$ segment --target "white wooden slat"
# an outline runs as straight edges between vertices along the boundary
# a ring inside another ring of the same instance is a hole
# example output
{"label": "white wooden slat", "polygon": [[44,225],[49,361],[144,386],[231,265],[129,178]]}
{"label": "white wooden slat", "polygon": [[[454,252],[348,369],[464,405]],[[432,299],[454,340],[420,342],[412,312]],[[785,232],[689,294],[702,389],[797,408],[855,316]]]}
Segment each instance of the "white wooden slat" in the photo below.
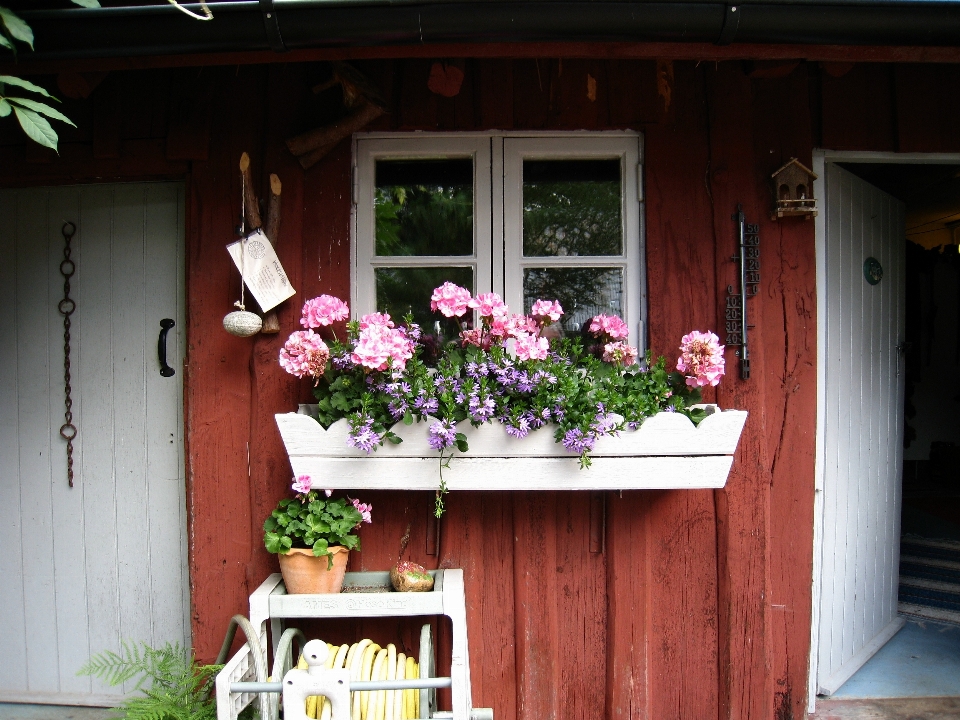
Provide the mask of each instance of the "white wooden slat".
{"label": "white wooden slat", "polygon": [[49,285],[48,262],[47,192],[33,189],[22,194],[18,256],[18,275],[24,292],[18,297],[17,322],[21,332],[18,359],[19,370],[20,478],[28,480],[21,483],[21,547],[24,559],[23,570],[25,622],[28,641],[26,659],[28,688],[32,691],[57,692],[57,673],[49,671],[57,666],[56,649],[57,633],[54,594],[52,491],[49,405],[46,401],[51,385],[50,353],[55,351],[49,345],[50,321],[49,303],[58,293]]}
{"label": "white wooden slat", "polygon": [[[79,677],[76,672],[90,656],[86,628],[87,607],[86,580],[82,571],[86,549],[83,528],[83,494],[85,485],[76,470],[83,465],[81,442],[75,442],[74,452],[75,486],[71,489],[68,484],[66,469],[66,443],[59,434],[59,426],[63,423],[64,403],[63,380],[63,319],[57,309],[57,298],[62,296],[62,278],[58,261],[62,256],[64,244],[62,229],[65,222],[70,221],[79,226],[79,192],[71,187],[55,192],[49,192],[49,258],[47,265],[52,296],[48,304],[50,321],[50,359],[51,391],[49,395],[49,410],[51,421],[49,444],[51,450],[54,529],[54,556],[57,640],[56,644],[60,693],[90,693],[91,681],[89,677]],[[76,311],[71,318],[71,367],[72,383],[78,390],[72,393],[74,420],[78,426],[82,415],[82,395],[76,382],[74,366],[82,336],[82,314]],[[76,270],[71,282],[71,297],[77,297],[77,290],[82,284],[80,269],[83,265],[80,237],[77,232],[71,244],[71,254]]]}
{"label": "white wooden slat", "polygon": [[144,286],[147,271],[144,255],[144,185],[115,186],[113,202],[113,269],[112,280],[115,296],[112,319],[114,338],[112,361],[114,381],[113,413],[116,418],[114,448],[116,488],[118,495],[117,534],[120,603],[120,631],[122,637],[150,641],[154,635],[151,618],[153,599],[150,584],[150,568],[153,550],[147,541],[150,536],[148,509],[151,500],[146,480],[146,407],[145,376],[148,338],[145,325],[146,301]]}
{"label": "white wooden slat", "polygon": [[0,674],[0,693],[26,687],[26,633],[23,600],[23,581],[21,545],[21,489],[19,481],[20,439],[18,383],[19,379],[18,350],[21,344],[17,320],[18,294],[24,292],[17,277],[17,270],[20,265],[18,234],[20,220],[19,197],[12,193],[0,193],[0,216],[5,220],[0,225],[0,256],[5,259],[0,265],[0,306],[6,310],[0,314],[0,431],[0,547],[10,550],[0,552],[0,615],[0,645],[4,650],[4,670]]}
{"label": "white wooden slat", "polygon": [[[600,438],[591,457],[634,455],[719,455],[734,453],[747,416],[746,411],[725,411],[708,416],[697,427],[682,414],[662,413],[646,420],[637,431],[623,431],[618,437]],[[289,413],[274,416],[289,456],[366,457],[367,453],[346,444],[349,426],[347,419],[341,419],[326,429],[308,415]],[[475,427],[465,422],[457,428],[467,436],[469,447],[466,457],[569,457],[570,453],[555,439],[552,428],[548,426],[519,439],[508,436],[502,427],[493,423]],[[408,425],[398,424],[392,429],[404,441],[397,445],[387,444],[377,450],[378,456],[401,457],[434,457],[427,444],[429,422]]]}
{"label": "white wooden slat", "polygon": [[[148,270],[145,279],[146,307],[144,326],[147,330],[146,340],[145,377],[147,412],[147,480],[149,491],[148,514],[150,557],[150,593],[153,600],[153,644],[176,638],[183,646],[189,642],[189,627],[185,620],[182,594],[169,592],[169,588],[182,588],[188,584],[185,544],[185,494],[181,436],[182,406],[181,398],[183,309],[180,300],[183,296],[174,290],[179,286],[182,231],[181,217],[182,191],[179,185],[146,185],[145,259]],[[161,318],[172,318],[177,324],[167,335],[167,362],[178,373],[170,378],[161,377],[154,339],[159,336]]]}
{"label": "white wooden slat", "polygon": [[[79,350],[78,387],[83,395],[83,414],[80,419],[79,434],[83,450],[82,478],[85,527],[85,541],[89,548],[85,561],[89,613],[87,626],[88,642],[91,653],[120,650],[120,596],[118,583],[117,530],[118,500],[113,458],[115,431],[113,410],[115,393],[111,359],[115,352],[111,313],[117,299],[113,288],[112,206],[113,186],[87,186],[81,190],[81,210],[78,235],[83,247],[83,281],[78,302],[82,318],[84,334]],[[91,683],[91,693],[118,696],[118,690],[94,678]]]}
{"label": "white wooden slat", "polygon": [[[443,472],[443,477],[450,490],[519,490],[682,489],[723,487],[733,462],[732,455],[691,457],[611,457],[595,458],[590,469],[580,469],[577,458],[539,457],[507,458],[485,457],[455,457]],[[380,489],[435,490],[440,484],[440,455],[433,458],[377,458],[293,457],[291,464],[296,475],[306,474],[312,476],[314,488],[349,489]]]}

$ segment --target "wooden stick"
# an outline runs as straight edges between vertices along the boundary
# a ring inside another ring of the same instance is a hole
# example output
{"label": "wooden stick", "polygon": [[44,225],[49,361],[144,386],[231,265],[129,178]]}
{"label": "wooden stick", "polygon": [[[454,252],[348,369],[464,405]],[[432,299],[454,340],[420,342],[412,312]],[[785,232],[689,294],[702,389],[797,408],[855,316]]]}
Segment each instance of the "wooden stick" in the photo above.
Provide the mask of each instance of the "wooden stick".
{"label": "wooden stick", "polygon": [[248,232],[261,228],[262,224],[259,207],[259,202],[254,189],[250,169],[250,158],[247,152],[243,152],[240,161],[239,165],[244,181],[244,190],[245,220]]}
{"label": "wooden stick", "polygon": [[382,109],[365,101],[357,110],[344,118],[330,125],[318,128],[286,140],[286,145],[295,156],[299,157],[324,146],[334,144],[353,133],[384,113]]}
{"label": "wooden stick", "polygon": [[305,170],[310,168],[329,153],[337,145],[339,141],[334,141],[334,142],[324,145],[297,158],[301,165]]}
{"label": "wooden stick", "polygon": [[[271,194],[268,201],[264,231],[268,240],[274,247],[278,245],[281,216],[281,198],[282,184],[277,174],[270,174],[270,181]],[[281,331],[275,308],[264,314],[261,332],[265,334],[275,334]]]}

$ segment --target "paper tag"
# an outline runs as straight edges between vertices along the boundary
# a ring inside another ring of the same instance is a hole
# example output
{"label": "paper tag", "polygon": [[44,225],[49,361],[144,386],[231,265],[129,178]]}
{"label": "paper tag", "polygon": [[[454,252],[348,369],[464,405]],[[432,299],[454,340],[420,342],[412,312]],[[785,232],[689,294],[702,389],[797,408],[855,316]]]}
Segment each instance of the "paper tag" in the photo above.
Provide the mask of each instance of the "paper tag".
{"label": "paper tag", "polygon": [[[246,285],[265,313],[296,293],[280,263],[272,245],[261,230],[257,230],[240,240],[227,246],[228,251],[241,274]],[[243,247],[241,254],[241,242]]]}

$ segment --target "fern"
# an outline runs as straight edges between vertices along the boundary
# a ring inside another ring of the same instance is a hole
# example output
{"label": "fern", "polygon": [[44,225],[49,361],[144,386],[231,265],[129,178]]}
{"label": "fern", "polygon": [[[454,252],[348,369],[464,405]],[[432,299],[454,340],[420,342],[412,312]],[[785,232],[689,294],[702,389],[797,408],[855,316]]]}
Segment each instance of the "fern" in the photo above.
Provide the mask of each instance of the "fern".
{"label": "fern", "polygon": [[131,698],[115,709],[127,720],[216,720],[216,705],[212,692],[215,677],[222,665],[198,665],[190,653],[177,644],[168,643],[160,648],[153,648],[144,643],[122,641],[120,654],[110,651],[94,655],[77,673],[96,677],[113,686],[138,678],[133,690],[143,690],[143,696]]}

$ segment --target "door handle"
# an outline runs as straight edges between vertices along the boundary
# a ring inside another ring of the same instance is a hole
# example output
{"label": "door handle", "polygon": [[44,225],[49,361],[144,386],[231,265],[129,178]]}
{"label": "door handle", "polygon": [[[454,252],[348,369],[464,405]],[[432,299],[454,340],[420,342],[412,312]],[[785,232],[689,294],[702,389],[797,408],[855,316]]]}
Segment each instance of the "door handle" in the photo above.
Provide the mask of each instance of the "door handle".
{"label": "door handle", "polygon": [[169,318],[165,318],[160,321],[161,328],[158,339],[158,358],[160,366],[160,374],[164,377],[171,377],[175,375],[175,370],[167,364],[166,357],[167,359],[166,344],[168,331],[176,325],[175,321]]}

